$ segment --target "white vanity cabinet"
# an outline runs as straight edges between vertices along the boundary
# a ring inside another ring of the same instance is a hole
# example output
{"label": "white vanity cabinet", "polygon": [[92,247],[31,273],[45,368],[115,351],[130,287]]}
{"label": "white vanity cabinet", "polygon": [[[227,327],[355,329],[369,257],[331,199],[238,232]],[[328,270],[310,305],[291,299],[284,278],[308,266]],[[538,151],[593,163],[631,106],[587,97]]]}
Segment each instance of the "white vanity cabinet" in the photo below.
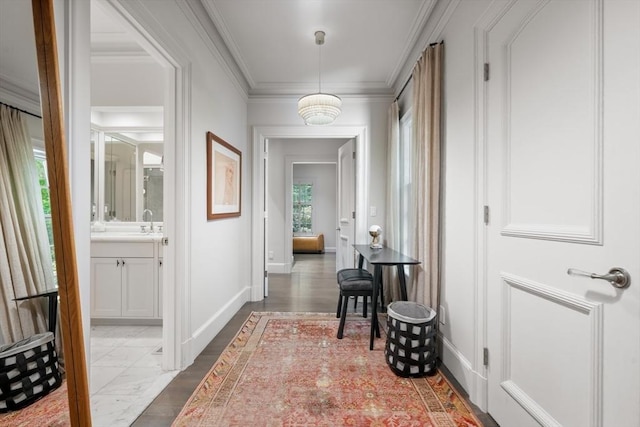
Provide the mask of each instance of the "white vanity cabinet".
{"label": "white vanity cabinet", "polygon": [[158,289],[159,267],[156,242],[128,242],[124,241],[104,242],[92,242],[91,249],[91,318],[144,318],[148,319],[161,318],[158,309]]}

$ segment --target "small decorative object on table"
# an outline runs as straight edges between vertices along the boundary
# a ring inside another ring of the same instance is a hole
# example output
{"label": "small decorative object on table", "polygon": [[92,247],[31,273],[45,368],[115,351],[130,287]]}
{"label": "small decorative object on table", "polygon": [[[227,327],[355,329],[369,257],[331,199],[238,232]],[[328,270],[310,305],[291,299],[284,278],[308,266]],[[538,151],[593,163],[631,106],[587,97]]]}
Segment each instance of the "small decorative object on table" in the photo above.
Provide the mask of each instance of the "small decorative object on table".
{"label": "small decorative object on table", "polygon": [[373,249],[378,249],[382,248],[382,244],[380,242],[380,238],[382,230],[380,226],[376,225],[372,225],[369,230],[369,234],[373,237],[370,247]]}

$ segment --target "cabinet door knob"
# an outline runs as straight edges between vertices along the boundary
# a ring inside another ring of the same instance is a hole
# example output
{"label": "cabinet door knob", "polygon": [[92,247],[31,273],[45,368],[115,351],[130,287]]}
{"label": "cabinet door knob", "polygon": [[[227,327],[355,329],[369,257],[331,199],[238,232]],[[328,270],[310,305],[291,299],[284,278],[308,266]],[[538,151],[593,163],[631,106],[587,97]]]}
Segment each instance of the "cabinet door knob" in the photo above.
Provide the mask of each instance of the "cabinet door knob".
{"label": "cabinet door knob", "polygon": [[122,260],[122,264],[124,267],[125,263],[125,260]]}
{"label": "cabinet door knob", "polygon": [[120,264],[120,260],[117,260],[116,262],[117,264],[115,265],[119,266]]}

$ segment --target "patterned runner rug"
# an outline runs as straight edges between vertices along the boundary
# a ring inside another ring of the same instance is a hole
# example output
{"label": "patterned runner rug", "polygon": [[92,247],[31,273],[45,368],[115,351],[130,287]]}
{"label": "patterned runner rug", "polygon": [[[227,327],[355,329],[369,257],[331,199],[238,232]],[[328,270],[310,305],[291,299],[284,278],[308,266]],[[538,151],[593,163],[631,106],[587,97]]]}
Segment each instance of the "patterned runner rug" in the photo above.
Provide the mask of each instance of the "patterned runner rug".
{"label": "patterned runner rug", "polygon": [[17,411],[0,414],[0,427],[66,427],[70,425],[68,400],[67,395],[67,384],[64,380],[60,387],[28,406]]}
{"label": "patterned runner rug", "polygon": [[174,422],[173,426],[375,426],[482,426],[473,413],[440,372],[424,378],[408,379],[398,377],[387,366],[384,357],[385,339],[376,339],[374,351],[369,351],[370,320],[354,316],[347,319],[343,340],[336,339],[338,321],[333,314],[285,313],[264,313],[254,312],[199,385]]}

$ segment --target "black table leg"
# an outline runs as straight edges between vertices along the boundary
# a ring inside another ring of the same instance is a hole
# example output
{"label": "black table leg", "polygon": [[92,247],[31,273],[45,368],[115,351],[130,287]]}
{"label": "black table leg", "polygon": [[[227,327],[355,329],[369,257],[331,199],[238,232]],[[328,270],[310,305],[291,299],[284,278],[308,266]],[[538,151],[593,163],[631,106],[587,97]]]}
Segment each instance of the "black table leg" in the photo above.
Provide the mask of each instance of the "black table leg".
{"label": "black table leg", "polygon": [[359,254],[358,263],[358,269],[362,269],[363,268],[364,258],[362,254]]}
{"label": "black table leg", "polygon": [[382,269],[382,265],[375,265],[374,270],[373,288],[372,309],[372,315],[370,339],[370,350],[373,350],[374,342],[374,333],[379,339],[380,335],[377,313],[377,302],[381,277]]}
{"label": "black table leg", "polygon": [[56,291],[56,293],[47,295],[48,301],[48,305],[49,331],[55,335],[56,331],[57,313],[57,305],[58,301],[57,300],[58,295]]}
{"label": "black table leg", "polygon": [[408,299],[406,285],[406,279],[404,271],[404,265],[400,264],[397,265],[397,270],[400,284],[401,296],[403,301],[407,301]]}

